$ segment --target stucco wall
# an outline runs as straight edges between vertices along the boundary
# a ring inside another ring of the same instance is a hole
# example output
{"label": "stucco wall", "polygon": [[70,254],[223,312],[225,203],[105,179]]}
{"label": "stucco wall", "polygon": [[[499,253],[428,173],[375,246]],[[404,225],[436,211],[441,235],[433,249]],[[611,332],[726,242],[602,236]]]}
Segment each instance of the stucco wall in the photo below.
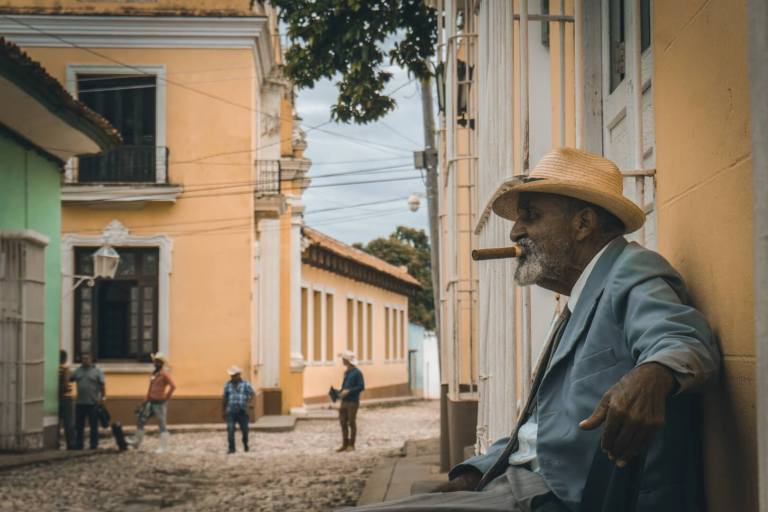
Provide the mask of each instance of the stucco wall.
{"label": "stucco wall", "polygon": [[[163,49],[104,49],[98,51],[129,65],[165,65],[168,80],[182,83],[204,93],[198,93],[169,83],[167,87],[166,138],[169,149],[169,182],[183,186],[185,191],[175,204],[147,205],[140,209],[118,208],[105,209],[66,205],[63,209],[63,232],[98,235],[112,219],[117,219],[135,235],[167,235],[172,241],[170,288],[169,357],[179,396],[202,397],[219,396],[227,377],[225,369],[234,364],[250,369],[253,198],[246,183],[252,179],[253,165],[250,153],[254,121],[254,91],[258,87],[253,56],[251,50]],[[67,63],[88,64],[105,64],[104,59],[76,49],[29,48],[28,52],[60,80],[64,81]],[[131,374],[107,372],[107,393],[112,396],[140,396],[146,391],[147,373]],[[221,102],[207,95],[225,98]]]}
{"label": "stucco wall", "polygon": [[[371,398],[375,393],[374,388],[388,388],[393,393],[407,387],[408,380],[407,349],[408,344],[406,340],[406,355],[395,361],[385,361],[385,334],[384,309],[385,305],[393,305],[404,309],[407,323],[408,301],[407,297],[304,264],[302,264],[302,285],[319,287],[334,292],[334,337],[332,362],[318,363],[309,362],[304,371],[304,398],[325,397],[330,386],[339,387],[343,376],[344,368],[336,354],[346,349],[347,331],[347,317],[346,300],[348,295],[364,298],[372,302],[373,323],[373,354],[370,361],[360,362],[359,367],[364,374],[366,389],[370,391],[361,398]],[[408,331],[407,326],[404,330],[407,337]]]}
{"label": "stucco wall", "polygon": [[724,373],[721,381],[705,397],[705,469],[708,510],[757,510],[755,406],[754,376],[755,370],[753,327],[751,151],[750,147],[745,1],[692,0],[684,2],[653,2],[654,91],[657,147],[659,249],[685,277],[698,307],[706,313],[720,341],[724,356]]}
{"label": "stucco wall", "polygon": [[0,135],[0,160],[3,168],[0,174],[0,229],[28,229],[48,237],[49,243],[45,250],[45,295],[44,374],[44,411],[46,415],[56,415],[58,408],[58,375],[61,277],[60,272],[60,228],[61,224],[60,201],[60,182],[61,172],[58,166],[49,160],[9,139]]}

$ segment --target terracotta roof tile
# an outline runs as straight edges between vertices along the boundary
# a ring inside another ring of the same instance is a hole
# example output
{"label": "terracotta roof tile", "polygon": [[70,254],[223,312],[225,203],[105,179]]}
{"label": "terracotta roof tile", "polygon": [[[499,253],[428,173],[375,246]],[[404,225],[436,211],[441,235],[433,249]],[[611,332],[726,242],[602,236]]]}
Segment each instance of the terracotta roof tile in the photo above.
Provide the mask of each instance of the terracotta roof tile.
{"label": "terracotta roof tile", "polygon": [[327,235],[305,225],[303,229],[304,235],[311,245],[316,244],[321,246],[325,249],[339,256],[353,260],[361,264],[388,275],[407,284],[421,288],[421,284],[403,268],[398,267],[363,251],[350,246]]}

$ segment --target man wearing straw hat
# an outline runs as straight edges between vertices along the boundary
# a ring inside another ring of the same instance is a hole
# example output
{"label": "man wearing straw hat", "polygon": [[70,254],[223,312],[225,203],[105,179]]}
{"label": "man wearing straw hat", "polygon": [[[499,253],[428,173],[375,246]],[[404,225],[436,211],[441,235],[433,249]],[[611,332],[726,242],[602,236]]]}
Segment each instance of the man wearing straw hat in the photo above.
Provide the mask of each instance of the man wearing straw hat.
{"label": "man wearing straw hat", "polygon": [[150,380],[145,400],[137,411],[137,425],[135,434],[131,445],[138,450],[144,438],[144,425],[153,416],[157,418],[160,435],[160,443],[156,453],[162,453],[167,450],[169,438],[166,421],[167,415],[167,404],[176,388],[175,384],[166,368],[167,358],[162,352],[150,355],[154,365],[154,369]]}
{"label": "man wearing straw hat", "polygon": [[579,150],[561,147],[545,155],[530,175],[503,183],[487,207],[500,216],[515,222],[510,237],[522,250],[513,279],[521,286],[534,284],[569,297],[566,307],[552,328],[536,370],[530,396],[508,438],[499,439],[486,453],[469,459],[450,470],[449,481],[438,488],[439,494],[416,495],[399,501],[363,507],[359,510],[459,510],[586,511],[701,511],[697,403],[695,392],[718,373],[720,356],[712,333],[703,315],[692,306],[683,279],[660,255],[628,241],[622,236],[640,228],[646,219],[642,210],[622,195],[622,174],[610,160]]}
{"label": "man wearing straw hat", "polygon": [[222,407],[222,414],[225,419],[227,424],[228,444],[228,454],[235,453],[235,427],[237,423],[240,427],[244,452],[249,452],[249,412],[251,400],[256,395],[250,383],[242,379],[242,369],[236,366],[232,366],[226,371],[231,378],[226,384],[224,389]]}
{"label": "man wearing straw hat", "polygon": [[344,375],[341,389],[339,395],[341,399],[339,410],[339,417],[342,434],[342,445],[336,450],[337,452],[354,451],[357,431],[356,417],[359,408],[360,394],[365,389],[363,374],[356,365],[356,360],[354,352],[349,350],[345,350],[339,354],[346,369]]}

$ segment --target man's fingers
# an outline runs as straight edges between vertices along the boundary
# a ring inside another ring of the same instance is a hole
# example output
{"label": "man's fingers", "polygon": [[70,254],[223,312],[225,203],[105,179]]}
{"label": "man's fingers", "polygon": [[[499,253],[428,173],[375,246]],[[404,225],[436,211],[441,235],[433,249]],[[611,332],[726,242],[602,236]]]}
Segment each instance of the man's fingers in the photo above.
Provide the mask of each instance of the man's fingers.
{"label": "man's fingers", "polygon": [[605,428],[603,433],[601,446],[603,450],[609,454],[609,458],[613,459],[614,448],[616,440],[621,430],[624,418],[622,413],[609,409],[606,415]]}
{"label": "man's fingers", "polygon": [[622,467],[632,456],[631,448],[634,444],[634,440],[638,435],[639,433],[635,425],[628,421],[624,421],[610,451],[610,456],[617,460],[617,466]]}
{"label": "man's fingers", "polygon": [[608,401],[604,398],[603,398],[593,412],[591,416],[579,423],[579,427],[584,430],[592,430],[598,427],[606,418],[608,410]]}

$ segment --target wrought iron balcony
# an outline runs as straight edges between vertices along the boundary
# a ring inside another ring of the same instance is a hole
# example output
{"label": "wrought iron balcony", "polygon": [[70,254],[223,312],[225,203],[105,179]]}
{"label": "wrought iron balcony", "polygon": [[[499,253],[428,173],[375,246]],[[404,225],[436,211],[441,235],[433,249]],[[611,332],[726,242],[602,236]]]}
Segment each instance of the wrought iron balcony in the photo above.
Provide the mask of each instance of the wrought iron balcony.
{"label": "wrought iron balcony", "polygon": [[256,197],[272,196],[281,194],[281,166],[279,160],[256,160],[255,164],[256,168],[256,180],[254,190]]}
{"label": "wrought iron balcony", "polygon": [[79,157],[77,183],[109,183],[113,184],[128,183],[167,183],[167,171],[169,151],[167,147],[125,145],[102,155]]}

